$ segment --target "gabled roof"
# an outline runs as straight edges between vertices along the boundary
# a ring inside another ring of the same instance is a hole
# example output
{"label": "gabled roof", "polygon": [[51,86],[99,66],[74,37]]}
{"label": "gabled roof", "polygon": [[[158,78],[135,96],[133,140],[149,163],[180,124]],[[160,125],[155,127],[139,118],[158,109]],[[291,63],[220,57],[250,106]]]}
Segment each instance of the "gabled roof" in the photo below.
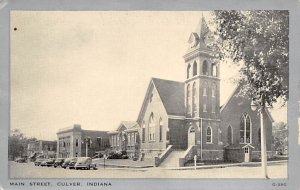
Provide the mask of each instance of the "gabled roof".
{"label": "gabled roof", "polygon": [[138,123],[135,121],[121,121],[121,124],[120,122],[118,129],[117,130],[118,132],[120,128],[124,126],[126,129],[124,130],[126,130],[134,128],[139,127]]}
{"label": "gabled roof", "polygon": [[141,121],[140,120],[144,112],[145,106],[147,105],[147,101],[152,87],[156,89],[165,109],[168,115],[184,116],[184,83],[180,82],[162,79],[154,78],[153,77],[150,81],[141,109],[139,113],[137,121]]}
{"label": "gabled roof", "polygon": [[[234,90],[231,96],[230,95],[225,104],[220,107],[220,112],[222,113],[223,111],[231,100],[232,100],[232,98],[238,94],[240,90],[241,87],[240,86],[239,84]],[[265,111],[267,115],[271,121],[272,122],[274,122],[274,120],[271,114],[268,109],[267,107],[265,110]]]}
{"label": "gabled roof", "polygon": [[152,78],[153,83],[156,88],[165,108],[168,115],[178,115],[182,116],[185,114],[184,109],[184,83],[175,81],[160,79],[156,78]]}

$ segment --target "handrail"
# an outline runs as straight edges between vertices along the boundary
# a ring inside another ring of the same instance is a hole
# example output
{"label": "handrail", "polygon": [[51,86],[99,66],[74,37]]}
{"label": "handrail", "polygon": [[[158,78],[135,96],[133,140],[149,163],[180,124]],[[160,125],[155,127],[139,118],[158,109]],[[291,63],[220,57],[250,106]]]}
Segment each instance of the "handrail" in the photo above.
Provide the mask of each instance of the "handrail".
{"label": "handrail", "polygon": [[167,149],[162,152],[159,156],[155,157],[155,165],[156,167],[160,165],[172,151],[172,149],[173,145],[168,145]]}

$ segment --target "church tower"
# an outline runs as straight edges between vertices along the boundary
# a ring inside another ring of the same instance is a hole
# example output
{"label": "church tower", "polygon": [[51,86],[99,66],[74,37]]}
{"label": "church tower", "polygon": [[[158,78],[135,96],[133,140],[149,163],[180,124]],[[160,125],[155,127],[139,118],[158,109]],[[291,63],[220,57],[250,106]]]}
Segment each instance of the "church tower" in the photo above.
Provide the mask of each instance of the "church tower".
{"label": "church tower", "polygon": [[188,147],[196,144],[199,150],[198,154],[202,159],[202,152],[206,150],[212,150],[219,149],[215,146],[221,145],[220,131],[219,127],[220,123],[220,80],[219,65],[214,60],[216,53],[211,48],[211,43],[214,38],[204,18],[202,17],[197,27],[195,32],[192,32],[188,40],[188,48],[186,53],[183,57],[185,62],[185,71],[186,75],[185,82],[185,118],[188,131]]}

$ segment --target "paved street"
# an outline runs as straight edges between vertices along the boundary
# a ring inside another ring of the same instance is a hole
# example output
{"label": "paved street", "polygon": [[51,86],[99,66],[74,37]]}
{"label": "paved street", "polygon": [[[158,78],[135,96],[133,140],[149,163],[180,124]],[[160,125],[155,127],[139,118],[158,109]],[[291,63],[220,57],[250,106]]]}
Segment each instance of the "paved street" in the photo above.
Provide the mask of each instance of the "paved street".
{"label": "paved street", "polygon": [[[97,170],[74,170],[58,168],[36,166],[32,163],[23,163],[9,162],[10,168],[10,177],[13,178],[260,178],[261,168],[259,167],[239,167],[217,168],[210,169],[192,170],[167,170],[160,168],[130,169],[128,168],[120,169],[122,168],[100,168]],[[287,178],[287,163],[276,164],[268,167],[269,178]]]}

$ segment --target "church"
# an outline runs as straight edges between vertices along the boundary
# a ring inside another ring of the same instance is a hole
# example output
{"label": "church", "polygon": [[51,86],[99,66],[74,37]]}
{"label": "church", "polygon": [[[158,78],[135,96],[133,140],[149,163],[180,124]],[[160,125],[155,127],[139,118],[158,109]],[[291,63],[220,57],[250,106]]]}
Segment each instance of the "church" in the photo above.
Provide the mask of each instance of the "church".
{"label": "church", "polygon": [[[117,150],[130,150],[131,157],[138,154],[146,158],[151,158],[155,159],[155,165],[159,166],[172,157],[179,166],[183,166],[195,157],[199,160],[221,160],[233,162],[248,162],[260,159],[260,120],[258,111],[253,111],[250,106],[252,101],[246,97],[236,96],[239,92],[239,87],[237,87],[224,105],[220,106],[220,69],[218,64],[215,60],[216,53],[209,47],[213,39],[212,34],[203,17],[202,17],[195,31],[190,34],[187,43],[188,47],[187,51],[183,57],[185,66],[186,79],[182,82],[155,78],[151,79],[139,113],[136,121],[128,122],[121,122],[116,131],[110,131],[110,140],[111,148]],[[271,146],[272,140],[272,117],[267,109],[263,112],[264,118],[264,124],[266,128],[268,158],[272,156]],[[133,132],[136,135],[129,135]]]}

